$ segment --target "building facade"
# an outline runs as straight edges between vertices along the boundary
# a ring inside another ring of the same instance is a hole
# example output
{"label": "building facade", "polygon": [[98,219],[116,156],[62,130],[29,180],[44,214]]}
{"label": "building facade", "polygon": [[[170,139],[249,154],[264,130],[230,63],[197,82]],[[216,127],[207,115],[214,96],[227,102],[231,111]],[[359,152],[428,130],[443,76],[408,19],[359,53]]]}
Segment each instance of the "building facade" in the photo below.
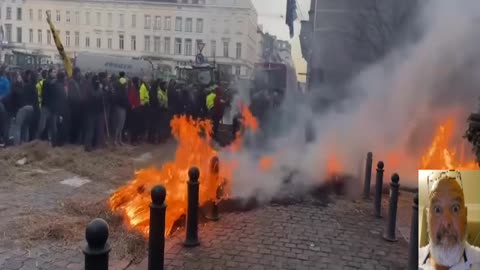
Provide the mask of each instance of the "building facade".
{"label": "building facade", "polygon": [[190,65],[199,51],[199,44],[204,44],[203,53],[208,60],[230,70],[232,74],[240,77],[249,76],[257,59],[257,13],[250,0],[81,0],[0,0],[0,23],[3,29],[2,60],[6,60],[13,51],[42,55],[48,61],[55,63],[61,62],[46,20],[46,13],[50,14],[53,22],[58,30],[66,51],[73,59],[78,52],[90,52],[108,55],[136,57],[149,60],[156,69],[163,69],[167,72],[175,72],[175,66]]}
{"label": "building facade", "polygon": [[329,84],[340,85],[347,81],[365,66],[381,58],[390,50],[395,47],[399,40],[408,30],[408,24],[417,7],[418,0],[384,0],[380,1],[372,0],[312,0],[308,20],[302,22],[300,38],[303,57],[308,62],[307,81],[308,87],[314,89],[323,84]]}

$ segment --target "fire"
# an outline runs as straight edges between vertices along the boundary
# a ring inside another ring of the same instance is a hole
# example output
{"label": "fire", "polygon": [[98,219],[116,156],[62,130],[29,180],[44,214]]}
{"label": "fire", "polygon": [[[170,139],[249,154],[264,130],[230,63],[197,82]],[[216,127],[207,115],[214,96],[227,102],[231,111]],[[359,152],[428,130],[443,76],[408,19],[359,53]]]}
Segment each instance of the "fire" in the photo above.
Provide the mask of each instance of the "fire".
{"label": "fire", "polygon": [[454,137],[456,128],[455,122],[453,117],[451,117],[439,126],[433,138],[430,146],[421,158],[419,166],[422,169],[454,169],[458,170],[465,169],[478,169],[478,166],[474,160],[465,161],[463,143],[461,146],[461,154],[459,158],[457,155],[458,147],[452,147],[452,143],[455,143]]}
{"label": "fire", "polygon": [[343,167],[342,163],[340,161],[337,156],[332,154],[332,155],[329,156],[327,160],[327,167],[326,171],[328,176],[332,176],[342,172],[344,168]]}
{"label": "fire", "polygon": [[[172,133],[178,142],[174,160],[163,165],[161,169],[155,168],[142,169],[136,172],[134,180],[116,191],[109,200],[109,205],[112,210],[122,214],[127,225],[147,237],[149,232],[149,206],[151,202],[150,191],[156,185],[163,184],[167,191],[166,203],[168,207],[166,213],[165,234],[169,235],[176,221],[182,216],[186,214],[187,208],[187,193],[188,171],[192,166],[196,166],[200,171],[200,180],[199,201],[200,205],[210,201],[218,201],[229,197],[230,189],[228,180],[232,178],[232,174],[236,166],[235,161],[221,160],[218,173],[211,164],[212,157],[218,157],[217,151],[213,148],[211,135],[212,125],[211,121],[195,120],[185,116],[175,116],[171,123]],[[257,119],[253,116],[246,105],[242,105],[241,110],[242,114],[243,126],[255,132],[258,128]],[[238,133],[231,150],[237,151],[243,145]]]}
{"label": "fire", "polygon": [[271,170],[274,164],[274,158],[270,156],[264,156],[266,157],[262,157],[259,161],[259,165],[260,169],[264,171],[268,171]]}
{"label": "fire", "polygon": [[[231,179],[232,165],[227,162],[221,162],[218,178],[210,174],[210,160],[218,154],[211,145],[211,134],[212,126],[210,121],[194,120],[185,116],[180,116],[173,119],[171,123],[172,132],[178,142],[174,160],[163,165],[162,169],[152,168],[142,169],[137,172],[133,181],[115,192],[109,201],[110,208],[123,214],[125,220],[129,227],[148,237],[149,227],[149,206],[151,201],[150,192],[153,187],[159,184],[164,185],[167,191],[166,204],[168,205],[166,216],[166,235],[170,234],[175,221],[186,213],[188,171],[190,167],[195,166],[200,169],[200,204],[210,201],[217,200],[217,189],[222,183],[217,179]],[[226,186],[224,192],[228,189],[228,182]],[[222,195],[228,197],[228,193]]]}

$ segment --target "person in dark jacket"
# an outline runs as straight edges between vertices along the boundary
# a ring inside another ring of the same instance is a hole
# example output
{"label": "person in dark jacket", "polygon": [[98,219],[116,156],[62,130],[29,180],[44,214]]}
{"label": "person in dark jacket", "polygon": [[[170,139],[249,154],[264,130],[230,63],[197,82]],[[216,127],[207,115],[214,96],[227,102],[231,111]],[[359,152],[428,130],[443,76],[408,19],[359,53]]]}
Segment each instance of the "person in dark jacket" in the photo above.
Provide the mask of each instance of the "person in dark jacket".
{"label": "person in dark jacket", "polygon": [[70,128],[69,139],[70,143],[77,144],[83,143],[83,139],[85,131],[85,118],[86,118],[84,114],[86,109],[85,102],[85,83],[79,68],[75,68],[73,71],[73,78],[69,80],[68,85],[68,101],[70,112]]}
{"label": "person in dark jacket", "polygon": [[129,103],[127,90],[128,82],[125,76],[125,72],[120,72],[119,77],[117,81],[114,86],[113,99],[113,118],[112,133],[113,141],[114,145],[123,145],[122,134],[123,136],[123,130],[125,125],[126,115],[129,108]]}
{"label": "person in dark jacket", "polygon": [[69,115],[68,106],[67,91],[68,91],[66,78],[66,74],[63,72],[58,72],[55,82],[49,90],[49,99],[46,100],[46,106],[50,109],[52,116],[50,124],[50,128],[52,136],[52,146],[62,146],[66,142],[69,132]]}
{"label": "person in dark jacket", "polygon": [[25,76],[24,80],[25,84],[24,88],[24,92],[26,99],[26,104],[32,106],[33,112],[30,123],[29,132],[29,136],[28,141],[34,140],[40,116],[40,109],[37,88],[36,89],[37,79],[37,74],[32,71],[28,70],[25,72]]}
{"label": "person in dark jacket", "polygon": [[140,142],[140,140],[142,133],[142,113],[140,96],[139,91],[140,85],[140,81],[138,77],[133,77],[132,81],[129,85],[128,92],[127,90],[128,95],[130,110],[127,116],[127,128],[130,134],[130,143],[135,145]]}
{"label": "person in dark jacket", "polygon": [[20,74],[17,72],[11,76],[15,79],[12,85],[12,91],[8,97],[9,101],[7,107],[10,114],[15,120],[12,127],[12,133],[13,137],[14,145],[19,145],[24,142],[28,142],[29,136],[30,123],[32,119],[33,109],[31,102],[32,97],[25,91],[24,84],[23,80]]}
{"label": "person in dark jacket", "polygon": [[104,119],[104,108],[103,104],[104,92],[103,87],[101,80],[101,76],[94,75],[91,80],[91,84],[87,92],[87,107],[88,109],[87,114],[86,129],[84,145],[87,152],[91,151],[100,145],[100,138],[103,134],[102,130],[104,127],[105,122]]}

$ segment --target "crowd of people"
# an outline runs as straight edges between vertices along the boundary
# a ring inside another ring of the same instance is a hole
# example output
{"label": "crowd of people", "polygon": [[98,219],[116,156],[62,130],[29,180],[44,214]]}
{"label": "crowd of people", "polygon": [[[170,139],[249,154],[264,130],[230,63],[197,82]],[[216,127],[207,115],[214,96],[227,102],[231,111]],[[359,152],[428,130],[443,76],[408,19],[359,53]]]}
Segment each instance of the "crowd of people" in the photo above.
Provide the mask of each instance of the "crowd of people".
{"label": "crowd of people", "polygon": [[3,67],[0,71],[0,139],[3,146],[17,145],[34,140],[47,140],[54,147],[70,144],[84,145],[86,152],[112,144],[116,145],[145,143],[160,144],[170,137],[170,121],[174,115],[186,114],[196,118],[210,118],[213,122],[214,136],[225,109],[221,87],[213,84],[200,91],[192,91],[180,90],[175,80],[165,81],[158,79],[150,81],[146,78],[133,77],[128,79],[123,71],[118,74],[97,73],[82,73],[80,69],[74,68],[72,78],[67,78],[65,71],[52,69],[38,71],[8,72]]}

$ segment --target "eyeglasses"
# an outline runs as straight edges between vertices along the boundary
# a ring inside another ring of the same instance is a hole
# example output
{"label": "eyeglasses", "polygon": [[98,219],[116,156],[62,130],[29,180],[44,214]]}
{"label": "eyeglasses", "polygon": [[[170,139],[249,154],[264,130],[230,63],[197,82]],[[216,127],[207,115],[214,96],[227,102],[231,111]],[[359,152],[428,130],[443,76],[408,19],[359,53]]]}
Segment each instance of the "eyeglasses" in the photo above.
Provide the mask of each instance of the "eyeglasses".
{"label": "eyeglasses", "polygon": [[430,194],[431,190],[436,182],[443,178],[452,178],[456,180],[459,185],[460,185],[462,190],[463,190],[463,186],[461,174],[459,171],[453,170],[449,170],[445,171],[436,171],[432,172],[428,177],[427,175],[427,180],[428,190]]}

